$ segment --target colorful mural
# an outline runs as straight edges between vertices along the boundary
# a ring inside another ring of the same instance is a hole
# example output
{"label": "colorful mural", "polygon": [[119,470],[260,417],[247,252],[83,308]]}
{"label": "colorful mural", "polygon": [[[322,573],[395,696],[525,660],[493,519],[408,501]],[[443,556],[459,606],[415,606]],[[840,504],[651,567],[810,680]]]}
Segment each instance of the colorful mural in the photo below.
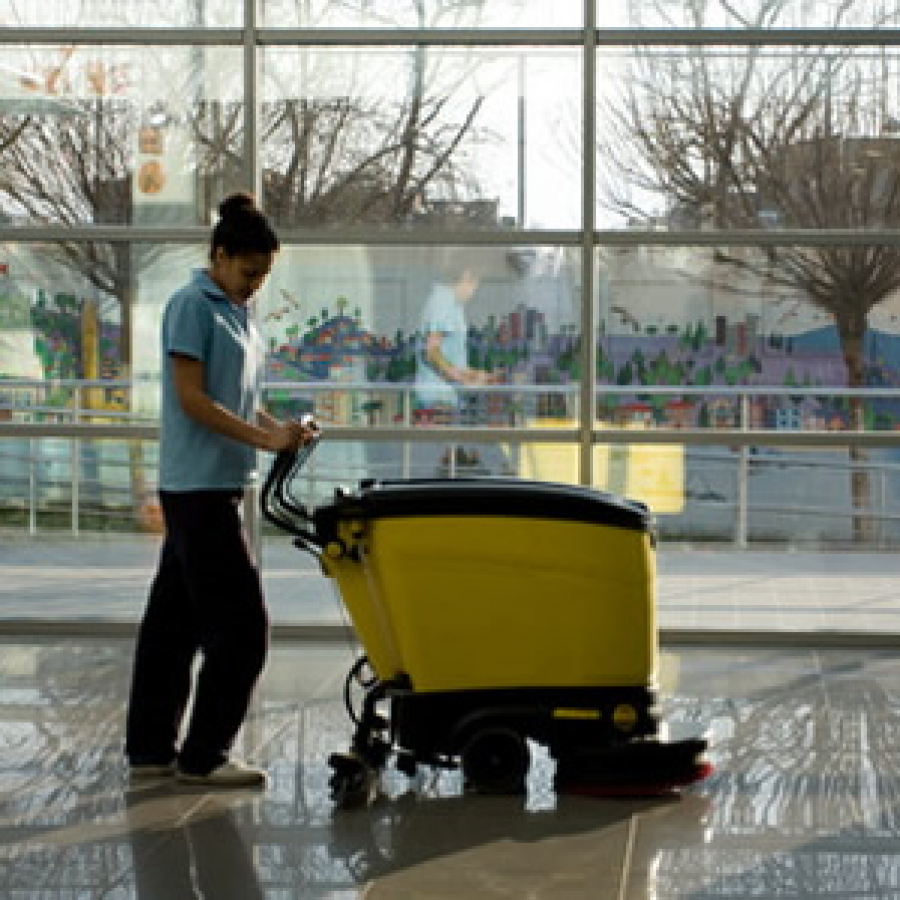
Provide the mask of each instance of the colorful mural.
{"label": "colorful mural", "polygon": [[[660,330],[602,335],[598,341],[597,372],[599,383],[634,388],[634,394],[618,393],[603,398],[598,414],[603,421],[674,427],[734,427],[739,413],[733,398],[654,395],[653,386],[840,387],[846,385],[846,372],[835,330],[829,326],[789,335],[761,334],[756,315],[736,321],[697,321]],[[358,313],[345,298],[337,298],[333,313],[323,306],[320,315],[287,325],[280,340],[270,339],[266,376],[269,381],[292,383],[324,382],[398,386],[413,383],[420,333],[399,329],[392,335],[376,335],[365,328]],[[500,383],[562,386],[576,384],[580,378],[579,338],[569,328],[551,334],[540,311],[521,304],[506,316],[489,316],[482,324],[469,326],[470,363],[495,375]],[[30,311],[34,348],[46,379],[83,378],[82,303],[76,296],[60,293],[50,297],[39,291]],[[771,395],[760,392],[752,399],[750,427],[778,429],[842,429],[848,427],[849,409],[842,398]],[[867,385],[900,389],[900,335],[871,329],[865,340]],[[99,335],[99,370],[103,378],[119,377],[119,338],[117,323],[101,320]],[[488,392],[473,400],[468,419],[488,424],[509,422],[511,398]],[[867,425],[874,430],[900,429],[900,400],[888,397],[867,401]],[[404,412],[398,392],[365,401],[362,413],[371,424],[401,421]],[[568,414],[550,394],[540,399],[535,415],[549,417]],[[290,405],[294,393],[286,389],[272,393],[273,404]],[[434,424],[427,408],[414,411],[413,421]]]}
{"label": "colorful mural", "polygon": [[[833,327],[787,336],[757,334],[753,318],[729,325],[719,320],[711,329],[702,320],[662,334],[607,335],[598,342],[597,373],[600,385],[635,386],[635,396],[618,393],[601,402],[600,416],[609,420],[675,427],[732,427],[738,424],[736,403],[730,398],[654,395],[653,386],[845,387],[847,374]],[[421,334],[398,331],[393,337],[372,335],[350,316],[338,315],[308,323],[309,327],[270,347],[267,373],[270,380],[296,382],[329,380],[400,384],[412,382]],[[579,382],[579,338],[569,332],[548,335],[540,311],[522,307],[499,320],[491,316],[483,327],[469,327],[470,363],[500,377],[501,383],[564,385]],[[766,395],[762,392],[751,401],[751,427],[782,429],[842,429],[848,427],[849,409],[842,398]],[[866,379],[871,387],[900,387],[900,336],[871,330],[866,339]],[[867,403],[868,427],[879,430],[900,428],[900,399],[874,398]],[[505,414],[501,407],[481,410],[487,421]],[[544,415],[558,415],[563,411],[544,409]],[[425,410],[418,417],[430,421]]]}

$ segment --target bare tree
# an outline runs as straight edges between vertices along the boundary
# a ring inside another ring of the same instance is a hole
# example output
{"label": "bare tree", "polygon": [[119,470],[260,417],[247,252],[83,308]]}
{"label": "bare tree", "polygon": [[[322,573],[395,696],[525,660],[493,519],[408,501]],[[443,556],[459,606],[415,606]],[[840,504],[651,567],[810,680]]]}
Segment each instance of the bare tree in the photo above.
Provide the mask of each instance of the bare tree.
{"label": "bare tree", "polygon": [[[468,200],[480,196],[478,183],[460,152],[465,139],[486,134],[475,130],[482,99],[469,85],[478,64],[462,53],[433,55],[418,45],[391,55],[393,69],[375,92],[370,55],[357,53],[352,67],[334,70],[334,51],[292,50],[281,80],[269,85],[261,106],[259,135],[263,173],[263,205],[279,226],[336,223],[398,223],[418,212],[428,196]],[[90,99],[72,98],[65,115],[0,113],[0,213],[40,225],[133,224],[136,211],[133,199],[138,132],[147,113],[132,96],[110,97],[99,86]],[[195,156],[189,163],[196,179],[196,209],[190,210],[190,221],[205,220],[225,193],[245,183],[245,104],[240,94],[240,78],[218,97],[206,96],[201,83],[207,61],[198,55],[180,68],[184,101],[176,111],[169,97],[162,98],[169,124],[192,134]],[[124,243],[62,240],[35,246],[53,265],[78,274],[105,296],[117,299],[121,314],[121,361],[126,372],[131,367],[132,309],[138,275],[159,250]],[[306,68],[299,80],[284,82],[299,52]],[[448,9],[480,6],[444,0]],[[234,73],[215,72],[219,82]]]}
{"label": "bare tree", "polygon": [[[71,101],[65,113],[0,116],[0,204],[6,216],[19,217],[30,223],[70,226],[89,224],[129,224],[132,219],[131,162],[135,112],[131,105],[121,100],[99,99]],[[74,272],[104,296],[118,300],[121,317],[121,360],[126,371],[131,361],[130,322],[136,264],[132,247],[123,243],[60,240],[38,244],[35,251],[51,263],[51,267]]]}
{"label": "bare tree", "polygon": [[[896,106],[897,72],[879,49],[802,47],[778,48],[750,47],[730,49],[697,47],[674,51],[636,50],[626,63],[621,95],[607,99],[598,115],[606,130],[600,157],[617,161],[607,171],[606,202],[617,211],[638,218],[647,216],[640,198],[663,196],[683,223],[725,229],[896,229],[900,223],[900,142],[890,110]],[[751,273],[766,283],[794,293],[832,316],[841,343],[849,388],[865,385],[863,342],[869,311],[900,288],[900,247],[876,243],[807,247],[776,246],[719,247],[714,258],[718,265]],[[861,539],[869,532],[869,484],[861,464],[853,470],[854,534]],[[761,29],[775,26],[791,5],[787,0],[760,0],[740,24]],[[853,427],[863,429],[863,402],[858,396],[851,401]],[[700,25],[714,3],[690,3]],[[852,447],[851,459],[862,464],[865,452]],[[835,26],[852,3],[838,4]],[[718,6],[735,15],[734,4],[721,0]]]}
{"label": "bare tree", "polygon": [[[265,207],[281,226],[399,223],[421,212],[430,199],[470,201],[480,199],[481,187],[463,153],[467,141],[490,141],[491,132],[478,121],[484,98],[474,86],[487,58],[465,50],[435,50],[418,43],[406,49],[340,51],[308,47],[268,53],[259,126]],[[474,27],[484,15],[485,0],[398,0],[382,4],[362,4],[337,0],[267,0],[266,15],[308,26],[346,25],[361,18],[367,26],[435,28]],[[205,155],[203,193],[208,196],[240,166],[245,121],[239,104],[201,104],[193,121],[195,136]],[[510,0],[509,7],[513,11],[521,0]]]}
{"label": "bare tree", "polygon": [[[490,140],[489,130],[477,124],[484,97],[473,94],[468,87],[478,62],[456,59],[453,71],[435,74],[441,63],[430,60],[428,49],[417,46],[402,54],[394,52],[384,60],[390,72],[377,90],[365,80],[375,67],[363,54],[343,63],[340,73],[329,71],[333,61],[325,54],[302,50],[281,63],[285,70],[299,69],[295,79],[273,78],[275,96],[261,105],[260,127],[264,206],[280,226],[399,223],[422,211],[429,199],[477,200],[481,194],[478,180],[460,151],[468,139]],[[245,120],[239,104],[204,103],[199,106],[191,124],[204,159],[201,168],[206,184],[201,193],[212,200],[218,183],[227,182],[240,165]]]}

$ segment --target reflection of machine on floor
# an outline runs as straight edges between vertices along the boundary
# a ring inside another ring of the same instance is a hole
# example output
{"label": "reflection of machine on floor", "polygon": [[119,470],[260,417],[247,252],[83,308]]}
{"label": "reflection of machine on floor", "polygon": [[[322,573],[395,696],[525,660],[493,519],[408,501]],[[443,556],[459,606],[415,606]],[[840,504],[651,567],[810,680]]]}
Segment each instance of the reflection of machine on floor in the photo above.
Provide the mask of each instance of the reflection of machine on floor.
{"label": "reflection of machine on floor", "polygon": [[[705,844],[711,801],[699,792],[678,798],[670,796],[593,806],[590,815],[584,815],[584,801],[577,797],[558,797],[542,806],[543,798],[498,798],[485,816],[481,797],[465,793],[443,793],[431,778],[427,792],[409,790],[397,795],[379,793],[363,815],[335,815],[330,818],[323,855],[336,865],[318,867],[322,873],[348,872],[359,885],[438,860],[445,860],[473,848],[497,848],[504,857],[511,845],[529,859],[519,873],[521,894],[534,897],[579,896],[607,896],[596,881],[608,862],[603,843],[637,815],[640,819],[640,839],[629,846],[628,895],[653,898],[666,896],[659,889],[679,871],[680,849]],[[482,864],[453,866],[453,897],[485,896],[485,871]],[[494,891],[501,896],[513,896],[515,875],[506,869],[503,884]],[[586,859],[579,838],[589,835],[596,852]],[[383,896],[408,895],[392,883]],[[559,891],[563,874],[566,890]],[[420,873],[418,885],[425,884]]]}
{"label": "reflection of machine on floor", "polygon": [[325,573],[335,579],[366,653],[348,674],[344,697],[355,728],[350,752],[331,755],[333,797],[341,804],[362,799],[393,751],[398,769],[412,776],[419,765],[461,767],[467,785],[484,792],[521,792],[530,764],[528,739],[545,744],[556,761],[556,789],[608,793],[657,793],[702,778],[710,769],[702,758],[707,743],[700,736],[672,742],[660,740],[655,688],[657,661],[654,533],[645,506],[589,489],[557,484],[486,478],[367,482],[308,512],[290,490],[308,452],[278,456],[263,490],[263,512],[272,522],[295,535],[297,546],[317,556]]}

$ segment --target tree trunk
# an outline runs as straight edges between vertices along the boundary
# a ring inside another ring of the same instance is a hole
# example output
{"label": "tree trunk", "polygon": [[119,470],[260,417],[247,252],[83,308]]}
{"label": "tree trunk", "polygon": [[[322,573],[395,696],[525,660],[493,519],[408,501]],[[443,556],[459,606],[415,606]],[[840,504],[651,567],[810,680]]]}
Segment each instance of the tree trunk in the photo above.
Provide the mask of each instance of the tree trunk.
{"label": "tree trunk", "polygon": [[[145,471],[146,462],[143,444],[140,440],[128,440],[129,475],[132,509],[132,514],[142,529],[156,532],[160,531],[158,505],[148,487]],[[129,380],[133,378],[133,306],[135,298],[134,281],[129,273],[119,291],[120,303],[120,379]],[[128,395],[128,408],[133,411],[133,395],[134,385],[132,380],[132,388]]]}
{"label": "tree trunk", "polygon": [[[851,471],[852,532],[855,543],[866,543],[874,538],[874,523],[871,513],[871,485],[867,466],[868,454],[865,448],[850,445],[849,452]],[[838,326],[847,372],[848,388],[864,387],[863,347],[865,322],[838,320]],[[865,402],[863,397],[850,397],[850,429],[856,431],[865,431]]]}

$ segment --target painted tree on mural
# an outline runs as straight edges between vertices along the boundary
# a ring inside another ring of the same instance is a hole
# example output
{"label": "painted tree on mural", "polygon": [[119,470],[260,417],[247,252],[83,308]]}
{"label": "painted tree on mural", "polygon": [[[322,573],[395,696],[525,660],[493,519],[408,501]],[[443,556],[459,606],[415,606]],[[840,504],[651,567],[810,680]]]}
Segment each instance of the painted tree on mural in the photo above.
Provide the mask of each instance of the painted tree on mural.
{"label": "painted tree on mural", "polygon": [[[616,160],[605,171],[604,202],[638,222],[647,218],[646,197],[665,197],[671,221],[685,227],[762,232],[773,229],[864,232],[900,228],[900,124],[897,120],[896,63],[879,48],[797,46],[768,48],[754,45],[738,47],[641,48],[624,60],[620,90],[604,96],[598,114],[601,160]],[[746,272],[774,296],[781,293],[805,300],[832,316],[840,341],[850,388],[865,385],[863,342],[870,311],[900,288],[900,247],[879,240],[844,240],[810,246],[753,245],[716,247],[712,269],[733,281],[736,270]],[[735,28],[771,29],[797,23],[785,19],[797,9],[791,2],[698,3],[678,4],[694,16],[692,24],[701,28],[719,14]],[[861,512],[869,506],[869,484],[864,466],[857,466],[851,475],[854,509]],[[854,24],[846,18],[861,5],[845,3],[833,6],[834,28]],[[871,528],[867,516],[855,515],[853,533],[862,538]],[[863,401],[852,399],[854,427],[863,429]],[[851,458],[862,463],[865,452],[854,447]]]}

